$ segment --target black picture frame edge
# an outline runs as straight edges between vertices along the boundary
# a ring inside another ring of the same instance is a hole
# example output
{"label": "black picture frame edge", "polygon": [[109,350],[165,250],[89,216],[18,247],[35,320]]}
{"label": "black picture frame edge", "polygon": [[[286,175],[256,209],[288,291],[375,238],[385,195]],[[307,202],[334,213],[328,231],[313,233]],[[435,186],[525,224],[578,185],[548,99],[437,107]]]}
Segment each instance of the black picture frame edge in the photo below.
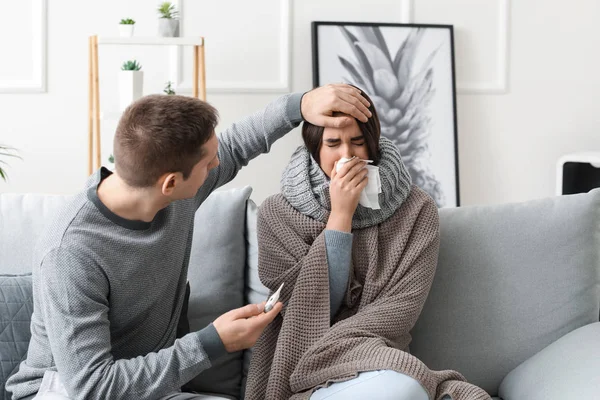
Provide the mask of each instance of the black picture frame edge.
{"label": "black picture frame edge", "polygon": [[453,27],[451,24],[449,27],[450,36],[451,54],[452,84],[452,89],[453,93],[452,97],[453,105],[454,135],[455,165],[456,196],[456,207],[460,207],[461,202],[460,201],[459,163],[458,142],[458,124],[457,109],[456,78],[455,59],[454,36]]}
{"label": "black picture frame edge", "polygon": [[373,26],[419,28],[435,28],[448,29],[450,35],[451,57],[452,83],[453,120],[454,128],[455,178],[456,186],[456,207],[461,207],[460,190],[458,141],[457,95],[456,94],[456,84],[455,53],[453,25],[441,24],[394,23],[358,22],[334,21],[311,21],[311,28],[312,57],[313,65],[313,88],[320,86],[319,72],[318,43],[318,27],[330,25]]}

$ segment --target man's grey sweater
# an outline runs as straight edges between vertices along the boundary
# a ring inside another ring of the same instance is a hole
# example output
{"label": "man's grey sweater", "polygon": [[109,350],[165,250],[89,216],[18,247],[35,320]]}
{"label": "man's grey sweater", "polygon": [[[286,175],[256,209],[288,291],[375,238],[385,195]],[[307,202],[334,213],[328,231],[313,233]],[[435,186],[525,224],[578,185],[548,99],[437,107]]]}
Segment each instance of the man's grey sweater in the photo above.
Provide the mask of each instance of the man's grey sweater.
{"label": "man's grey sweater", "polygon": [[43,236],[35,251],[33,269],[34,310],[31,327],[32,334],[27,357],[16,374],[8,380],[6,387],[13,395],[13,400],[37,393],[45,370],[57,371],[71,398],[76,399],[155,399],[175,391],[211,365],[226,350],[212,324],[198,332],[192,332],[176,340],[176,330],[184,299],[195,212],[212,191],[233,179],[241,167],[260,154],[268,151],[272,143],[301,123],[300,103],[301,93],[278,98],[261,111],[232,126],[219,137],[219,167],[213,170],[195,198],[175,202],[160,211],[151,222],[125,220],[111,212],[98,198],[96,188],[110,172],[102,169],[90,177],[84,191],[78,195],[62,210]]}

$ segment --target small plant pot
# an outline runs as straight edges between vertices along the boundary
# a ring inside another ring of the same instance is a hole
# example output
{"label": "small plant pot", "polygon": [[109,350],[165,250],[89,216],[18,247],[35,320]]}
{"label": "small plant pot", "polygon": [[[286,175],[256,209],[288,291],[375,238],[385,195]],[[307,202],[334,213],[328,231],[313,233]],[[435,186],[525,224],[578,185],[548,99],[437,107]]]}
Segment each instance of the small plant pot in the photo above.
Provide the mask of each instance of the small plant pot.
{"label": "small plant pot", "polygon": [[161,18],[157,21],[159,22],[158,28],[158,32],[159,36],[164,37],[177,37],[179,34],[179,20],[175,19]]}
{"label": "small plant pot", "polygon": [[134,32],[134,25],[132,24],[120,24],[119,27],[119,33],[121,37],[132,37]]}
{"label": "small plant pot", "polygon": [[131,103],[143,96],[143,71],[119,71],[119,104],[121,111],[128,107]]}

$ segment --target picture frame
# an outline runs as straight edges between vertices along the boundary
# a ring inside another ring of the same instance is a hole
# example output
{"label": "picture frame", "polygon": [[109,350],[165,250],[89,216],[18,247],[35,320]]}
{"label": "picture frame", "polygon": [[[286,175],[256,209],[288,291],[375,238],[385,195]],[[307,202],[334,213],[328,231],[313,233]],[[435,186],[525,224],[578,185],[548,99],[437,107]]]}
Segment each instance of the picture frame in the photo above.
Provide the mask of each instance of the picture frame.
{"label": "picture frame", "polygon": [[365,91],[373,101],[381,123],[381,134],[390,139],[397,145],[414,184],[426,191],[435,200],[438,207],[460,207],[455,63],[454,58],[454,34],[452,25],[316,21],[312,23],[312,49],[313,87],[333,83],[350,83]]}

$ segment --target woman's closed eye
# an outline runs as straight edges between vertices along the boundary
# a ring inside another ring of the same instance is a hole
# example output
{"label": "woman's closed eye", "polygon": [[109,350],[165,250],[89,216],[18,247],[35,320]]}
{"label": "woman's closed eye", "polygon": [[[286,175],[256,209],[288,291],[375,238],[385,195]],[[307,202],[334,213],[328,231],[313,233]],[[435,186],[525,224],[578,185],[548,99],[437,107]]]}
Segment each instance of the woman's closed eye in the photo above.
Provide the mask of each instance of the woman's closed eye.
{"label": "woman's closed eye", "polygon": [[[331,148],[335,148],[341,144],[341,140],[339,139],[328,139],[324,140],[326,146]],[[366,141],[365,143],[364,137],[360,136],[362,137],[353,138],[351,139],[351,143],[356,146],[361,146],[365,145]]]}
{"label": "woman's closed eye", "polygon": [[[336,143],[334,144],[326,144],[327,147],[332,148],[338,147],[340,144],[341,143]],[[360,147],[364,146],[366,142],[358,143],[353,142],[352,144],[355,146]]]}
{"label": "woman's closed eye", "polygon": [[363,135],[359,136],[351,138],[351,142],[355,145],[357,146],[361,146],[365,144],[365,139]]}
{"label": "woman's closed eye", "polygon": [[331,148],[336,147],[340,145],[341,141],[340,139],[328,139],[324,141],[326,146]]}

